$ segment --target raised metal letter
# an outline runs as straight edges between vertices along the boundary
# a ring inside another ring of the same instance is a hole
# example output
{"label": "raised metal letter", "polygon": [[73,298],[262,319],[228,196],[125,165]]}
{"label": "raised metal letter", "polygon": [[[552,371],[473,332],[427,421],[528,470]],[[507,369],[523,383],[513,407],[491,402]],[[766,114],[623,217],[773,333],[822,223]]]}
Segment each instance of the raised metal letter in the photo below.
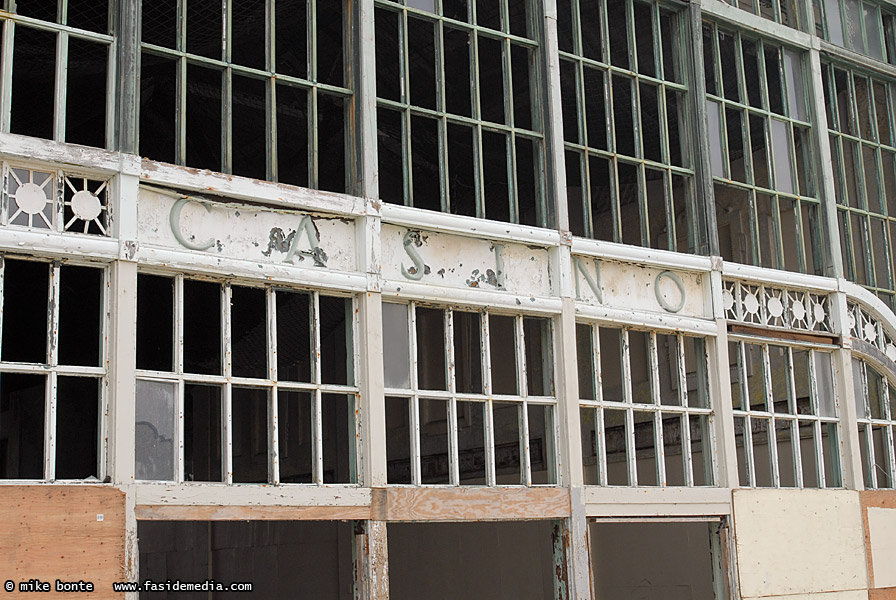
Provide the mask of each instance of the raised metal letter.
{"label": "raised metal letter", "polygon": [[[192,250],[201,251],[207,250],[215,245],[215,240],[211,239],[204,243],[195,243],[188,240],[181,229],[180,224],[180,219],[183,208],[186,204],[192,201],[190,198],[181,198],[175,202],[171,209],[169,217],[169,221],[172,232],[177,241],[185,247]],[[207,204],[200,203],[210,214],[212,208]]]}
{"label": "raised metal letter", "polygon": [[[659,304],[668,312],[677,313],[683,309],[686,298],[686,290],[681,280],[677,274],[671,271],[666,270],[658,274],[655,279],[654,285],[656,298]],[[681,296],[680,301],[677,306],[673,306],[665,299],[660,290],[660,283],[663,278],[667,278],[671,280],[679,290]]]}
{"label": "raised metal letter", "polygon": [[581,300],[580,289],[580,284],[578,274],[582,275],[591,289],[599,303],[603,304],[603,297],[602,288],[600,284],[601,279],[600,270],[600,261],[594,260],[595,270],[595,275],[593,276],[589,273],[580,257],[577,256],[573,258],[577,275],[575,279],[576,291],[576,296],[577,300]]}

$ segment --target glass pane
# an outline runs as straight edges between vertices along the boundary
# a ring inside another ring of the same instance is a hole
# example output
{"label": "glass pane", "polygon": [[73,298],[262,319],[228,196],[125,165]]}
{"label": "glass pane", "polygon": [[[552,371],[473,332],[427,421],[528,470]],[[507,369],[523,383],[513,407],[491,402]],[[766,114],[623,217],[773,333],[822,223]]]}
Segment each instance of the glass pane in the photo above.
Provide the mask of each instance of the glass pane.
{"label": "glass pane", "polygon": [[177,390],[176,384],[164,382],[137,380],[135,399],[135,479],[140,480],[174,480],[175,456],[176,449],[174,445],[175,429],[175,401]]}
{"label": "glass pane", "polygon": [[487,406],[486,403],[457,401],[458,443],[458,460],[460,480],[460,485],[486,485],[485,428],[484,411]]}
{"label": "glass pane", "polygon": [[527,382],[529,396],[554,396],[553,373],[553,358],[551,332],[551,320],[544,318],[533,318],[525,317],[523,323],[525,342]]}
{"label": "glass pane", "polygon": [[522,475],[521,463],[520,412],[522,405],[514,403],[493,402],[494,448],[496,482],[500,485],[519,485],[524,483]]}
{"label": "glass pane", "polygon": [[483,393],[482,380],[482,368],[481,325],[479,313],[472,313],[453,311],[455,384],[457,393],[466,393],[479,394]]}
{"label": "glass pane", "polygon": [[383,302],[382,307],[383,329],[383,353],[385,386],[393,388],[409,388],[410,352],[408,322],[408,309],[407,305],[387,303]]}
{"label": "glass pane", "polygon": [[531,478],[532,484],[552,484],[556,483],[554,464],[554,442],[553,407],[545,405],[527,404],[529,441],[529,456],[531,471]]}

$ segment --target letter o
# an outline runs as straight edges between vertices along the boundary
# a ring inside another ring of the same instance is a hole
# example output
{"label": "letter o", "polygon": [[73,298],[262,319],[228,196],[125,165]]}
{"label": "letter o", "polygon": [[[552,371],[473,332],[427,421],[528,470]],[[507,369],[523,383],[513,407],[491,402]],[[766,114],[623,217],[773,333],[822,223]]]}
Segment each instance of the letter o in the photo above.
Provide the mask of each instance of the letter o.
{"label": "letter o", "polygon": [[[677,274],[671,271],[667,270],[657,274],[654,284],[656,299],[662,308],[669,312],[676,313],[680,312],[684,306],[686,299],[686,290],[681,280]],[[661,292],[660,288],[660,284],[663,278],[667,278],[675,284],[680,293],[680,300],[676,307],[668,302]]]}

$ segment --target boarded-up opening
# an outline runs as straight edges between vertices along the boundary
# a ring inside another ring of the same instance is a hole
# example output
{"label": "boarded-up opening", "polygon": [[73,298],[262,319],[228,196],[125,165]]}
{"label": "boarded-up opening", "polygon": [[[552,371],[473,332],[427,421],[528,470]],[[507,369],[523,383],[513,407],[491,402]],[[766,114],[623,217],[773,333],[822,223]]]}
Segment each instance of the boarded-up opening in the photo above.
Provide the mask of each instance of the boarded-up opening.
{"label": "boarded-up opening", "polygon": [[553,598],[552,530],[550,521],[475,523],[437,523],[417,524],[393,523],[388,525],[389,567],[389,600],[417,600],[427,598],[460,598],[468,600],[549,600]]}
{"label": "boarded-up opening", "polygon": [[589,523],[594,594],[595,600],[612,600],[624,598],[635,598],[673,600],[711,600],[715,599],[713,560],[711,540],[719,523],[693,522],[627,523]]}
{"label": "boarded-up opening", "polygon": [[249,596],[269,599],[322,598],[337,600],[351,600],[353,592],[352,525],[347,522],[324,521],[316,522],[278,521],[186,521],[180,522],[148,521],[138,523],[139,551],[139,581],[160,582],[175,581],[201,583],[211,580],[225,585],[248,582],[252,584],[252,594],[240,593],[179,592],[167,591],[142,592],[140,597],[155,600],[200,598],[204,600],[237,596]]}

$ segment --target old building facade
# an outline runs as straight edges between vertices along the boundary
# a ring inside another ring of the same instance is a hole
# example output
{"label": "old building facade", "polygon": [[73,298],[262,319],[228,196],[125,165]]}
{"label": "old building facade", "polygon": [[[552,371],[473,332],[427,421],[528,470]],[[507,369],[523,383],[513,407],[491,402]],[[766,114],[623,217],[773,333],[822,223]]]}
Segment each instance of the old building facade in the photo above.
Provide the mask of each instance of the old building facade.
{"label": "old building facade", "polygon": [[[178,597],[176,582],[251,582],[253,591],[270,598],[823,598],[840,600],[896,598],[896,5],[863,0],[251,0],[5,0],[0,16],[0,256],[0,482],[2,579],[93,583],[101,597]],[[119,593],[112,583],[148,580],[161,586]]]}

